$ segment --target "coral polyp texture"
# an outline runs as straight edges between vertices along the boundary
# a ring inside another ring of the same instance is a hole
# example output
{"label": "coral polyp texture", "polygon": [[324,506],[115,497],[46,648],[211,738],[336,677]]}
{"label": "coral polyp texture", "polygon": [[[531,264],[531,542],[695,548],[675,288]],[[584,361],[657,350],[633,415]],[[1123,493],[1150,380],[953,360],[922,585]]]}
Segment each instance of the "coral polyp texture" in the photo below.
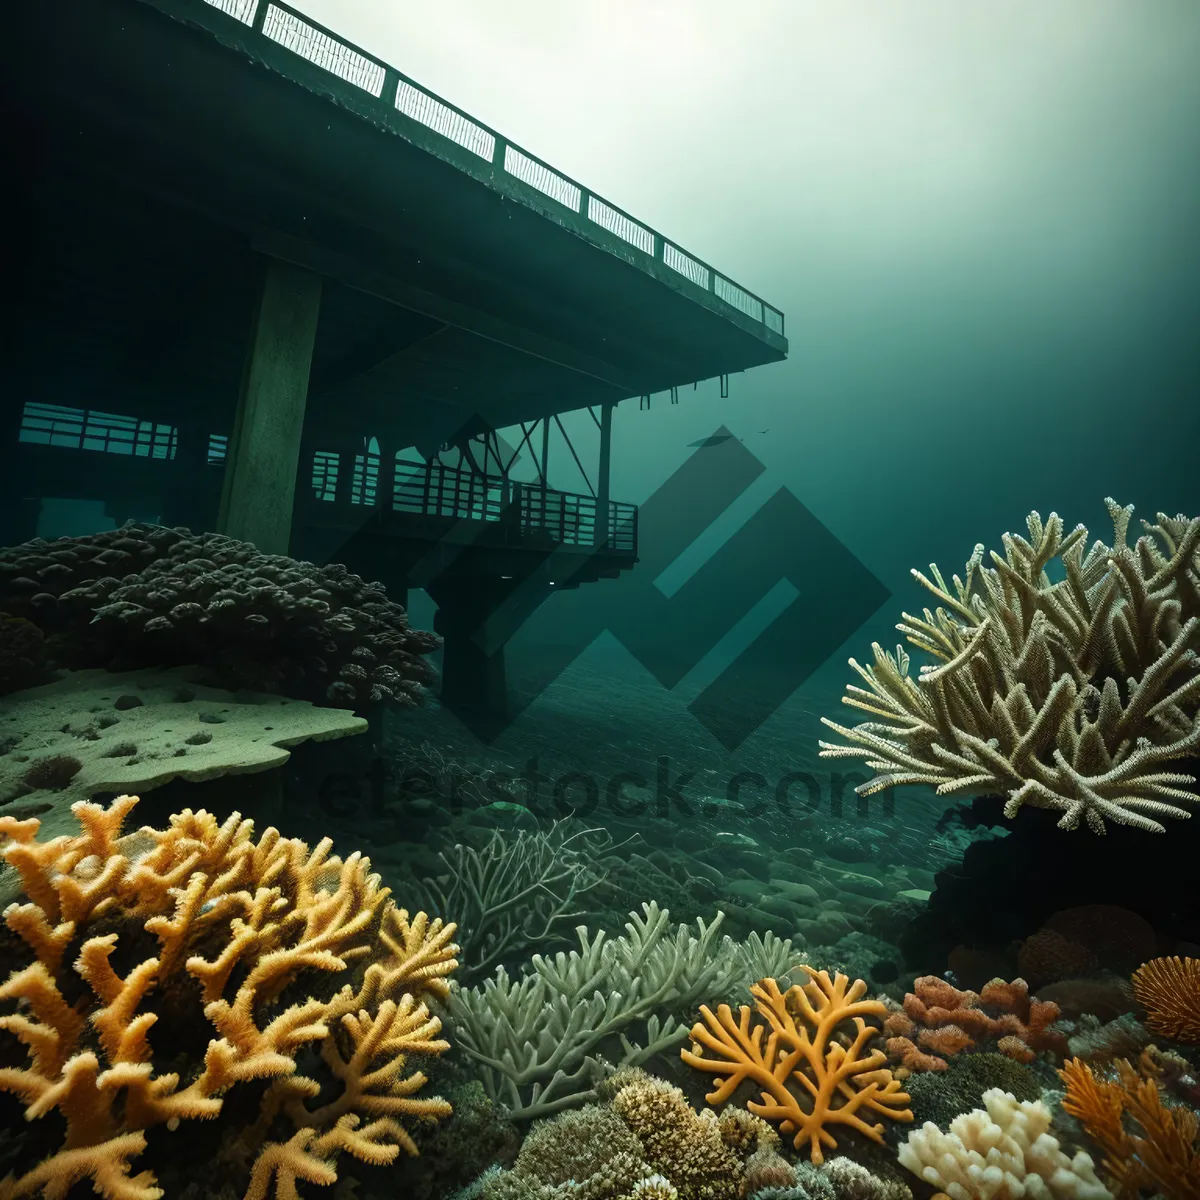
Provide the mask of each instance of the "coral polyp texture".
{"label": "coral polyp texture", "polygon": [[1147,1010],[1147,1026],[1153,1031],[1183,1043],[1200,1045],[1200,959],[1172,956],[1153,959],[1143,964],[1133,975],[1132,984],[1137,1001]]}
{"label": "coral polyp texture", "polygon": [[39,1162],[21,1163],[10,1146],[8,1161],[19,1164],[0,1184],[0,1197],[63,1196],[80,1180],[110,1200],[152,1200],[165,1194],[157,1174],[181,1149],[169,1132],[188,1122],[187,1153],[204,1162],[214,1188],[238,1186],[249,1200],[297,1197],[297,1183],[335,1183],[340,1154],[378,1165],[417,1150],[404,1122],[447,1116],[449,1104],[416,1095],[427,1079],[408,1059],[448,1049],[426,1001],[445,997],[456,954],[454,926],[397,908],[363,856],[333,857],[328,839],[312,848],[271,828],[255,839],[252,823],[234,814],[222,824],[205,811],[176,814],[167,828],[120,832],[137,798],[123,795],[107,808],[84,801],[72,806],[81,832],[43,841],[37,821],[0,817],[4,860],[19,877],[24,899],[5,909],[6,955],[17,948],[24,960],[0,987],[0,1039],[5,1045],[0,1088],[22,1104],[31,1144],[44,1147],[60,1128],[63,1141]]}
{"label": "coral polyp texture", "polygon": [[[487,1200],[735,1200],[797,1185],[797,1170],[779,1154],[779,1138],[769,1124],[739,1108],[728,1106],[719,1117],[710,1110],[694,1111],[678,1088],[636,1069],[617,1071],[604,1082],[605,1103],[595,1103],[537,1122],[530,1131],[511,1170],[488,1172],[468,1194]],[[872,1193],[863,1188],[857,1194],[867,1198]],[[787,1192],[800,1198],[808,1192]]]}
{"label": "coral polyp texture", "polygon": [[[882,1143],[884,1127],[875,1117],[910,1122],[909,1098],[886,1066],[886,1055],[878,1049],[864,1053],[868,1041],[879,1032],[864,1019],[887,1014],[883,1002],[864,998],[867,983],[801,965],[810,980],[782,991],[774,979],[765,979],[750,989],[763,1024],[754,1024],[751,1006],[742,1006],[736,1018],[728,1005],[722,1003],[714,1014],[706,1005],[691,1032],[692,1048],[681,1051],[683,1062],[722,1081],[706,1098],[709,1105],[725,1104],[744,1082],[761,1092],[761,1101],[748,1101],[746,1108],[755,1115],[779,1123],[782,1133],[791,1134],[797,1151],[807,1146],[813,1164],[824,1162],[824,1149],[838,1146],[830,1127],[844,1126]],[[853,1023],[854,1035],[843,1039],[838,1036],[844,1021]]]}
{"label": "coral polyp texture", "polygon": [[912,1132],[899,1149],[899,1162],[949,1200],[1017,1200],[1021,1197],[1036,1197],[1048,1200],[1112,1200],[1113,1193],[1097,1178],[1092,1158],[1081,1150],[1070,1158],[1050,1131],[1052,1113],[1040,1100],[1019,1102],[1012,1094],[992,1088],[983,1095],[984,1108],[956,1116],[945,1132],[931,1122]]}
{"label": "coral polyp texture", "polygon": [[906,1071],[947,1070],[949,1058],[991,1041],[995,1050],[1019,1062],[1031,1062],[1040,1051],[1063,1057],[1067,1048],[1067,1037],[1052,1027],[1061,1014],[1058,1005],[1031,997],[1025,980],[992,979],[979,993],[958,989],[936,975],[916,978],[913,991],[906,995],[902,1009],[892,1012],[884,1023],[888,1053]]}
{"label": "coral polyp texture", "polygon": [[251,688],[358,709],[386,700],[417,704],[435,672],[424,657],[441,643],[437,635],[410,629],[404,608],[389,599],[382,584],[365,581],[339,564],[322,566],[258,552],[254,545],[216,534],[130,523],[119,530],[53,541],[39,539],[0,551],[0,607],[33,621],[50,635],[61,666],[119,668],[200,664],[210,669],[215,684],[229,688]]}
{"label": "coral polyp texture", "polygon": [[1162,819],[1188,817],[1195,803],[1194,776],[1171,765],[1196,754],[1200,741],[1200,518],[1159,516],[1131,546],[1127,536],[1132,509],[1106,500],[1114,529],[1112,545],[1098,540],[1085,552],[1088,532],[1081,524],[1067,534],[1058,515],[1027,517],[1029,538],[1006,533],[1003,556],[992,551],[986,567],[983,545],[977,545],[963,575],[948,584],[935,565],[930,577],[912,572],[939,602],[920,617],[905,613],[899,628],[912,646],[936,659],[911,676],[909,654],[901,644],[893,655],[875,643],[873,667],[849,660],[865,686],[849,686],[843,702],[871,714],[873,720],[848,728],[823,718],[848,744],[821,743],[823,757],[861,756],[879,774],[857,790],[865,796],[902,784],[928,784],[941,794],[1002,795],[1010,820],[1024,804],[1055,811],[1064,830],[1081,826],[1103,834],[1106,820],[1162,833]]}
{"label": "coral polyp texture", "polygon": [[1073,1058],[1059,1072],[1066,1089],[1062,1108],[1081,1123],[1088,1134],[1105,1152],[1102,1168],[1113,1180],[1115,1192],[1123,1198],[1151,1193],[1173,1200],[1187,1200],[1200,1195],[1200,1120],[1190,1108],[1165,1104],[1158,1078],[1164,1071],[1152,1052],[1143,1052],[1136,1070],[1128,1060],[1120,1059],[1114,1063],[1116,1079],[1098,1077],[1087,1063]]}

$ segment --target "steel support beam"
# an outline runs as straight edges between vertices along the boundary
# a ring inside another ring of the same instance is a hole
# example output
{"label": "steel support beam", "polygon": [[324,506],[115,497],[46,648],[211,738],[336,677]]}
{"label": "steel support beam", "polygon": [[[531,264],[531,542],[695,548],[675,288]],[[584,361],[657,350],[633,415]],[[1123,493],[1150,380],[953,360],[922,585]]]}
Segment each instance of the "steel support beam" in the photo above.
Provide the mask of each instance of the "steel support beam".
{"label": "steel support beam", "polygon": [[606,404],[601,407],[599,461],[596,493],[597,499],[597,510],[595,530],[595,545],[602,546],[608,541],[609,532],[610,480],[612,419],[613,405]]}

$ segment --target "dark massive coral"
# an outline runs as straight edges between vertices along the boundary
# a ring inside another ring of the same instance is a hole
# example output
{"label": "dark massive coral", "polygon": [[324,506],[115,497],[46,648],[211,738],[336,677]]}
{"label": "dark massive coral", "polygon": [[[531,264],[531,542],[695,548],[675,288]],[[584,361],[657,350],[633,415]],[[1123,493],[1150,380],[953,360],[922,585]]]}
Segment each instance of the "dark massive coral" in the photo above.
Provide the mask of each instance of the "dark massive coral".
{"label": "dark massive coral", "polygon": [[32,686],[42,681],[46,673],[46,656],[43,632],[28,619],[0,612],[0,695]]}
{"label": "dark massive coral", "polygon": [[423,657],[440,644],[436,635],[410,629],[404,608],[389,600],[383,585],[366,581],[337,564],[322,566],[258,552],[254,545],[223,536],[130,523],[117,531],[50,542],[39,539],[0,552],[0,604],[16,615],[29,616],[51,635],[54,655],[62,665],[116,669],[194,664],[210,668],[218,686],[272,691],[304,699],[360,709],[387,699],[415,705],[435,672]]}

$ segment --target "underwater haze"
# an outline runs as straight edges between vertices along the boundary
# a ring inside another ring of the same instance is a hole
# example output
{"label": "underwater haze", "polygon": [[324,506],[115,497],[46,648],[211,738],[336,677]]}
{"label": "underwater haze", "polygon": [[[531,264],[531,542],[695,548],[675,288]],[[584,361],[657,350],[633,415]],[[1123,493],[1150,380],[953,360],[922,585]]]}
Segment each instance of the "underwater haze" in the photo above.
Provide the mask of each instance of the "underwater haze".
{"label": "underwater haze", "polygon": [[[681,392],[678,407],[659,394],[646,412],[626,400],[613,417],[612,496],[642,504],[720,427],[738,437],[766,469],[657,581],[669,596],[688,579],[781,487],[790,490],[895,596],[829,656],[742,757],[773,756],[810,714],[841,692],[847,655],[894,643],[897,612],[921,601],[909,569],[933,562],[956,570],[981,540],[991,550],[1033,510],[1104,532],[1106,496],[1137,505],[1137,518],[1196,509],[1200,368],[1197,211],[1200,207],[1200,19],[1187,3],[1165,4],[1150,22],[1137,4],[1107,2],[1082,10],[919,3],[891,9],[877,5],[622,3],[591,7],[450,5],[436,19],[359,3],[310,3],[304,11],[404,64],[407,72],[720,267],[786,313],[789,361],[731,377],[726,401],[714,380]],[[650,698],[676,732],[655,734],[664,753],[691,736],[710,754],[722,752],[683,708],[797,596],[785,583],[747,615],[708,661],[662,697],[659,683],[605,636],[591,652],[609,686],[639,689],[619,710],[643,712]],[[541,694],[557,658],[535,667],[542,642],[558,640],[568,607],[597,625],[610,602],[604,584],[556,599],[518,633],[509,677],[529,694]],[[585,487],[567,455],[559,454],[559,487]],[[589,446],[596,434],[586,413],[564,421]],[[595,696],[595,679],[567,675],[563,689]],[[813,561],[807,587],[823,590],[820,563]]]}

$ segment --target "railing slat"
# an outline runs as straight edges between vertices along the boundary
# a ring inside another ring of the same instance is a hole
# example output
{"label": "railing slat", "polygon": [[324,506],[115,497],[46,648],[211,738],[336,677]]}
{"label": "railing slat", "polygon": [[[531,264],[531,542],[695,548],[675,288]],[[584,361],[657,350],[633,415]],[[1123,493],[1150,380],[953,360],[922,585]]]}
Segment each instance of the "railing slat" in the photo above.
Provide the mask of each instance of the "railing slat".
{"label": "railing slat", "polygon": [[[521,483],[439,464],[397,460],[391,503],[393,510],[445,518],[490,521],[512,520],[521,533],[548,533],[562,545],[593,546],[598,523],[598,503],[595,497],[558,491],[533,483]],[[610,500],[608,549],[629,554],[636,549],[636,506]]]}
{"label": "railing slat", "polygon": [[253,33],[296,54],[377,100],[391,114],[399,113],[474,154],[498,173],[554,200],[585,221],[643,252],[651,263],[658,262],[775,334],[784,335],[784,314],[676,246],[649,227],[474,119],[391,67],[280,0],[202,0],[205,4],[252,28]]}

